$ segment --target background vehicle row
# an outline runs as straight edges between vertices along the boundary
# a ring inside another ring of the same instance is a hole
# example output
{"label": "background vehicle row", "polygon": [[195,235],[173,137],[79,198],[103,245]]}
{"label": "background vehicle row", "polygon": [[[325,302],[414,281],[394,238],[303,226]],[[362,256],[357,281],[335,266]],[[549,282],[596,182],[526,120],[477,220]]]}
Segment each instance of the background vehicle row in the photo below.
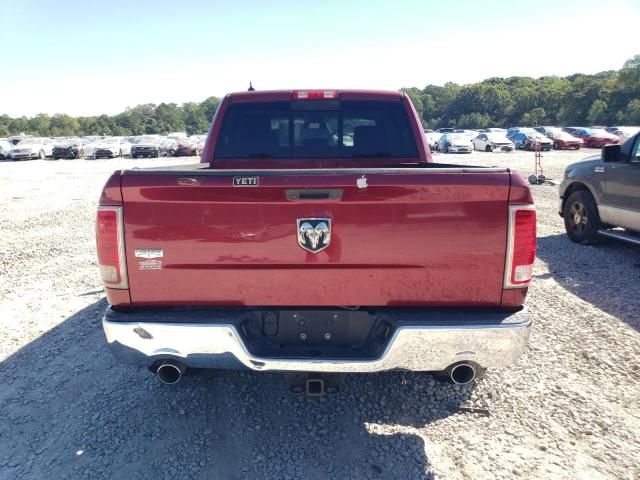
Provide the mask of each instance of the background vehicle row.
{"label": "background vehicle row", "polygon": [[165,136],[157,135],[147,135],[132,137],[107,137],[97,136],[50,138],[42,138],[27,136],[16,136],[5,139],[0,138],[0,160],[23,160],[51,158],[55,160],[91,158],[97,159],[130,156],[134,158],[169,156],[200,156],[204,147],[205,135],[189,135],[177,133]]}

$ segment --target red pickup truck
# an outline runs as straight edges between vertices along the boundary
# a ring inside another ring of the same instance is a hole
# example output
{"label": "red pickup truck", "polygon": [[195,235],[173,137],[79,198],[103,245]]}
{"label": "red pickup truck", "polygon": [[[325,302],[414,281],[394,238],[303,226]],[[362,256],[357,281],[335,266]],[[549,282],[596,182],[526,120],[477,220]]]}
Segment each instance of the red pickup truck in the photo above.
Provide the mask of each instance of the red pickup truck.
{"label": "red pickup truck", "polygon": [[447,372],[455,383],[467,383],[487,368],[514,364],[526,347],[531,321],[524,304],[535,258],[535,210],[529,189],[522,176],[504,168],[464,167],[433,162],[418,116],[407,96],[398,92],[339,90],[238,92],[225,96],[213,120],[200,165],[120,170],[107,179],[97,213],[97,251],[101,274],[109,304],[102,323],[112,352],[124,362],[147,366],[166,383],[176,383],[187,367],[313,372],[369,372],[387,370]]}

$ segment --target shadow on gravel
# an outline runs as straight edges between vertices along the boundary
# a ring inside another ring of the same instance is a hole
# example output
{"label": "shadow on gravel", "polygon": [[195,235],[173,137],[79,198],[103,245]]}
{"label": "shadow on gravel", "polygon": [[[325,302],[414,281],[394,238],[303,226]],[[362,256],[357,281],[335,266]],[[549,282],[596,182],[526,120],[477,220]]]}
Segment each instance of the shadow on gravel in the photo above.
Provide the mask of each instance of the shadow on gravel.
{"label": "shadow on gravel", "polygon": [[582,246],[571,241],[563,234],[537,238],[537,256],[547,264],[550,272],[538,278],[552,277],[564,288],[592,305],[640,330],[640,248],[619,241],[603,239],[603,243],[593,246]]}
{"label": "shadow on gravel", "polygon": [[103,299],[83,309],[0,363],[0,439],[0,479],[37,478],[186,478],[207,479],[304,478],[308,479],[347,478],[394,479],[431,478],[427,453],[430,448],[417,433],[416,428],[449,416],[471,395],[472,388],[439,383],[431,375],[391,373],[347,376],[337,394],[315,399],[292,393],[281,374],[228,371],[199,371],[187,376],[176,386],[161,385],[146,369],[119,364],[108,351],[99,321],[107,302]]}

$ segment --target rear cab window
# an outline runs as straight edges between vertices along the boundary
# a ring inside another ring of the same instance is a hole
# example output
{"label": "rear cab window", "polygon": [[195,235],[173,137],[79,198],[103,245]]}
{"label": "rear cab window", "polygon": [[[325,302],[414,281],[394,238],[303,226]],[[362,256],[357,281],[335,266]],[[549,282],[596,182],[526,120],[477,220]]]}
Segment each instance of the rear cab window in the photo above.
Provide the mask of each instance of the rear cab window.
{"label": "rear cab window", "polygon": [[418,158],[418,152],[415,137],[405,108],[401,101],[361,100],[342,101],[338,100],[292,100],[288,101],[266,101],[231,104],[227,107],[218,137],[214,157],[221,159],[246,158],[284,159],[309,158]]}

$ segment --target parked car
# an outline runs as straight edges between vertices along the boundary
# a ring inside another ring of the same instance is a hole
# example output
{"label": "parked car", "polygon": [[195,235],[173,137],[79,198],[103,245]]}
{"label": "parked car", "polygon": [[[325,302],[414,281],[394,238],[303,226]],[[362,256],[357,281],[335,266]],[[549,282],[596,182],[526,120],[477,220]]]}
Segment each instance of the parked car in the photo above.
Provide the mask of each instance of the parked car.
{"label": "parked car", "polygon": [[483,133],[500,133],[506,136],[507,130],[508,129],[494,127],[490,127],[482,130]]}
{"label": "parked car", "polygon": [[166,149],[163,150],[159,137],[141,137],[139,141],[131,146],[131,157],[135,159],[135,158],[144,157],[150,158],[151,157],[159,157],[166,152]]}
{"label": "parked car", "polygon": [[15,146],[16,145],[22,141],[26,139],[33,138],[33,136],[31,135],[15,135],[17,136],[12,136],[7,139],[11,144]]}
{"label": "parked car", "polygon": [[561,127],[555,127],[547,126],[545,127],[535,127],[535,130],[551,139],[553,142],[553,149],[559,150],[560,149],[578,149],[582,147],[583,143],[581,139],[566,132]]}
{"label": "parked car", "polygon": [[467,136],[459,133],[450,133],[448,134],[444,134],[440,139],[438,143],[438,151],[446,153],[471,153],[473,150],[473,145]]}
{"label": "parked car", "polygon": [[585,148],[601,148],[605,145],[610,144],[618,144],[619,140],[617,136],[608,132],[603,129],[577,129],[570,133],[574,136],[582,139]]}
{"label": "parked car", "polygon": [[53,140],[49,138],[28,138],[21,141],[11,149],[10,153],[12,160],[39,159],[44,159],[52,156],[53,146]]}
{"label": "parked car", "polygon": [[123,157],[126,156],[130,155],[131,151],[132,144],[131,143],[127,138],[121,137],[119,138],[120,142],[120,148]]}
{"label": "parked car", "polygon": [[475,150],[491,152],[509,152],[514,150],[515,146],[503,133],[491,132],[478,134],[478,136],[471,140]]}
{"label": "parked car", "polygon": [[52,151],[52,156],[54,160],[63,159],[79,159],[92,156],[94,154],[95,146],[92,140],[86,138],[73,137],[55,142]]}
{"label": "parked car", "polygon": [[618,126],[620,127],[610,127],[606,128],[606,131],[613,134],[617,136],[621,144],[625,142],[630,138],[640,132],[640,127]]}
{"label": "parked car", "polygon": [[13,147],[13,143],[12,145],[7,139],[0,139],[0,160],[10,159],[10,153]]}
{"label": "parked car", "polygon": [[570,127],[563,127],[562,130],[570,134],[572,134],[577,130],[585,129],[587,127],[568,126]]}
{"label": "parked car", "polygon": [[202,152],[202,147],[199,143],[198,139],[189,138],[178,141],[175,152],[175,156],[199,156]]}
{"label": "parked car", "polygon": [[476,137],[481,133],[475,130],[463,129],[456,129],[453,133],[458,134],[465,136],[467,139],[471,140]]}
{"label": "parked car", "polygon": [[636,135],[622,145],[617,144],[604,146],[600,154],[586,158],[582,161],[567,166],[559,191],[560,197],[560,205],[559,214],[563,217],[567,234],[572,241],[583,244],[596,244],[601,237],[609,237],[640,245],[640,133]]}
{"label": "parked car", "polygon": [[[535,212],[531,193],[522,175],[508,168],[484,168],[433,163],[417,117],[408,97],[398,92],[326,91],[249,91],[224,96],[199,165],[116,171],[106,182],[97,214],[97,249],[99,270],[109,304],[102,321],[110,350],[122,361],[150,368],[163,383],[177,383],[188,367],[243,368],[258,371],[315,372],[304,379],[308,393],[323,394],[323,382],[316,376],[323,372],[429,371],[446,372],[454,383],[467,384],[487,368],[514,364],[527,346],[532,319],[523,304],[532,277],[536,242]],[[340,98],[335,109],[327,111],[319,100]],[[329,126],[343,123],[336,142]],[[344,130],[353,138],[352,146],[344,143]]]}
{"label": "parked car", "polygon": [[558,127],[552,126],[537,126],[539,127],[534,127],[534,130],[538,131],[538,132],[551,138],[551,134],[555,132],[556,133],[562,130]]}
{"label": "parked car", "polygon": [[97,140],[94,158],[98,159],[103,158],[112,158],[124,156],[130,152],[130,144],[122,139],[117,137],[108,137]]}
{"label": "parked car", "polygon": [[179,141],[173,138],[167,138],[162,139],[160,143],[161,153],[166,156],[175,156],[178,148]]}
{"label": "parked car", "polygon": [[540,133],[535,130],[535,129],[528,127],[512,127],[508,129],[506,134],[507,138],[513,142],[513,138],[517,133],[534,134],[534,135]]}
{"label": "parked car", "polygon": [[531,131],[519,132],[515,133],[510,139],[513,143],[516,149],[534,150],[537,142],[540,146],[540,149],[544,151],[549,151],[552,149],[553,143],[549,138],[530,128]]}
{"label": "parked car", "polygon": [[553,142],[553,148],[557,150],[568,149],[579,149],[584,145],[583,140],[559,129],[557,132],[550,133],[549,137]]}
{"label": "parked car", "polygon": [[425,136],[430,149],[433,152],[437,151],[438,142],[439,140],[442,136],[442,134],[435,132],[434,131],[429,129],[430,130],[425,130]]}

